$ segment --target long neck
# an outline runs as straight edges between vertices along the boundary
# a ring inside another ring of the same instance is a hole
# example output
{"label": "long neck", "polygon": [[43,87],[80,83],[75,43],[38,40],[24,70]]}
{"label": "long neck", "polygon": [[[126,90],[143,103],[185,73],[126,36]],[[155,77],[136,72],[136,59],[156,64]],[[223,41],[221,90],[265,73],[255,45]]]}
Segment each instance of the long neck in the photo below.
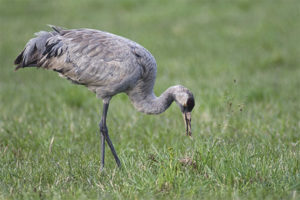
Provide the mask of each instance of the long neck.
{"label": "long neck", "polygon": [[152,90],[147,93],[144,92],[140,90],[136,91],[131,91],[133,92],[128,93],[128,95],[132,103],[137,110],[144,113],[151,114],[159,114],[163,112],[171,105],[174,100],[174,90],[175,86],[169,88],[158,97],[157,98]]}

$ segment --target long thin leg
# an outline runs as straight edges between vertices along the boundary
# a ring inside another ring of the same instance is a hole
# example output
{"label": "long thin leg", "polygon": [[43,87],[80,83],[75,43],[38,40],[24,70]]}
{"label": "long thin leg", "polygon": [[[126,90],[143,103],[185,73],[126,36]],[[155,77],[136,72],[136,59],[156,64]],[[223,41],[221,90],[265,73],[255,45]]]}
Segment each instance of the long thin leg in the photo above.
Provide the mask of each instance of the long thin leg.
{"label": "long thin leg", "polygon": [[102,132],[101,135],[101,170],[102,172],[104,168],[105,158],[105,136]]}
{"label": "long thin leg", "polygon": [[103,103],[103,112],[101,120],[99,125],[100,127],[100,131],[102,135],[102,154],[101,169],[105,168],[104,167],[105,148],[104,139],[105,139],[109,146],[113,155],[118,166],[119,167],[121,166],[120,161],[115,150],[113,145],[110,139],[108,134],[108,130],[106,124],[106,118],[109,105],[109,103]]}

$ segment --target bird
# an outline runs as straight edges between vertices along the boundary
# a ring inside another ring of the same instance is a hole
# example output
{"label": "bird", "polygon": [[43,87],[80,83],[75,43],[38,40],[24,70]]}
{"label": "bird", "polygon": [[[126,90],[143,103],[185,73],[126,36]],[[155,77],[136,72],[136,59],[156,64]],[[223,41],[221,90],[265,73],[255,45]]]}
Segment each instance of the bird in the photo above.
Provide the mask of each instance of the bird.
{"label": "bird", "polygon": [[29,40],[22,51],[17,57],[14,62],[16,66],[15,71],[22,68],[33,67],[56,71],[61,76],[71,81],[72,83],[85,86],[91,91],[95,93],[97,98],[102,99],[102,114],[99,126],[101,137],[101,160],[100,169],[103,170],[105,163],[105,140],[109,146],[118,167],[122,166],[113,144],[109,136],[106,122],[108,110],[111,98],[115,95],[121,93],[126,93],[137,111],[148,114],[159,114],[163,112],[175,101],[182,113],[184,119],[186,135],[191,136],[191,113],[195,104],[193,93],[188,89],[181,85],[172,86],[167,89],[157,98],[153,90],[155,82],[157,70],[156,60],[148,50],[139,44],[127,38],[103,31],[85,28],[75,29],[68,29],[52,25],[48,25],[53,29],[50,31],[42,31],[35,33],[35,37]]}

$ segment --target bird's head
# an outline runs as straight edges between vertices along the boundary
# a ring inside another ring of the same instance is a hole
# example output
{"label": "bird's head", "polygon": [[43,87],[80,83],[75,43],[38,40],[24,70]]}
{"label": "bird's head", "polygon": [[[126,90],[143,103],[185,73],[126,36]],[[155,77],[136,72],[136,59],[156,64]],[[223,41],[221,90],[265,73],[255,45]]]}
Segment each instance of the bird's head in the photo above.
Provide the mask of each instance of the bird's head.
{"label": "bird's head", "polygon": [[175,94],[175,101],[180,108],[183,115],[184,120],[186,129],[186,133],[189,137],[190,136],[192,135],[191,128],[191,111],[193,110],[195,103],[194,97],[191,91],[186,88],[182,86],[177,86],[177,88]]}

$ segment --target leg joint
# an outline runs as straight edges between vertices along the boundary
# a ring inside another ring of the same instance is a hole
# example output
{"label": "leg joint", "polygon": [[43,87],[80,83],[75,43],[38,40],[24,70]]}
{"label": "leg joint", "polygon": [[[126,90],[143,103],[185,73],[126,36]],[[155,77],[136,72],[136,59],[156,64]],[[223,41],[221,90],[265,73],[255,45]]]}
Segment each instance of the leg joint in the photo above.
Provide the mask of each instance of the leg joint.
{"label": "leg joint", "polygon": [[109,132],[108,131],[107,126],[106,128],[106,124],[104,124],[102,120],[101,120],[99,124],[100,132],[105,133]]}

